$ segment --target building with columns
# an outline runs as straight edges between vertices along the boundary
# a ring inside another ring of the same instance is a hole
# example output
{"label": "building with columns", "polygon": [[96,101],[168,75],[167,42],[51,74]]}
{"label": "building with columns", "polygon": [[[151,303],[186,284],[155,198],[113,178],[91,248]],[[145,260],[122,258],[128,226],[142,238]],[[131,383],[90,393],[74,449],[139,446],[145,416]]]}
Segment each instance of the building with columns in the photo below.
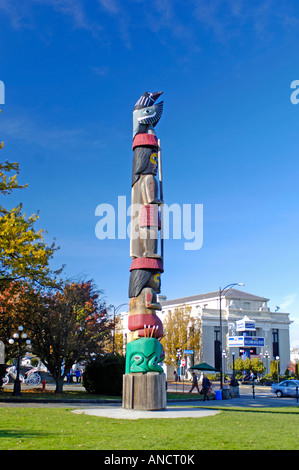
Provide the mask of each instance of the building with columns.
{"label": "building with columns", "polygon": [[[161,302],[162,308],[160,316],[162,320],[168,312],[184,307],[191,307],[191,314],[200,318],[201,322],[201,347],[199,356],[194,358],[194,362],[206,362],[219,370],[222,355],[223,359],[223,372],[231,373],[232,353],[235,353],[235,359],[245,354],[244,347],[229,347],[228,338],[239,334],[236,330],[236,322],[241,320],[246,316],[255,323],[255,331],[246,334],[257,337],[264,338],[264,346],[250,346],[246,352],[250,354],[251,358],[258,357],[264,361],[267,373],[270,369],[270,362],[278,357],[280,362],[280,371],[283,373],[290,363],[290,350],[289,327],[292,322],[289,318],[289,313],[279,312],[281,311],[271,312],[267,305],[268,299],[234,289],[231,289],[222,294],[221,300],[222,322],[222,352],[220,348],[220,310],[219,291],[170,300]],[[187,356],[187,365],[191,362],[191,358]]]}

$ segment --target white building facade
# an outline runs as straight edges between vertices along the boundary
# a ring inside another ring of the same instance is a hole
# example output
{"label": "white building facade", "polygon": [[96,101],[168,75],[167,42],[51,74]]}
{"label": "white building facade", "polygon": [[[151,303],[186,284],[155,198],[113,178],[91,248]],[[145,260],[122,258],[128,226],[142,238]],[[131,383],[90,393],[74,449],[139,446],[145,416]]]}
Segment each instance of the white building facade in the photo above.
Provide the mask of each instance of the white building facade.
{"label": "white building facade", "polygon": [[[222,324],[222,346],[220,351],[220,300],[219,291],[161,302],[162,310],[160,315],[162,322],[168,312],[177,310],[183,307],[190,307],[192,316],[199,317],[201,324],[201,346],[199,356],[194,358],[195,362],[205,362],[219,369],[222,356],[223,373],[231,373],[231,368],[233,353],[236,359],[245,354],[244,347],[228,347],[228,337],[236,335],[236,322],[246,317],[255,322],[255,331],[251,331],[251,336],[264,337],[264,347],[249,347],[250,358],[258,357],[264,362],[267,374],[270,370],[270,362],[278,357],[281,374],[290,364],[290,348],[289,327],[292,322],[289,318],[289,314],[278,311],[272,313],[267,305],[268,299],[234,289],[230,289],[226,294],[222,294],[221,300]],[[187,356],[187,365],[191,362],[191,358]]]}

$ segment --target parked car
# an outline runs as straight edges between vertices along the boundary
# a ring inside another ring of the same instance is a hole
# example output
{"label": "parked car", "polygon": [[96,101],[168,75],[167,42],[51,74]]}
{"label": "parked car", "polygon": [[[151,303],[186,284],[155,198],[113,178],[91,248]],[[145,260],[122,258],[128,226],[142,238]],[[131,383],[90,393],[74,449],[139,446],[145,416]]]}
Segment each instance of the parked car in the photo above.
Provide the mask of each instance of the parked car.
{"label": "parked car", "polygon": [[298,397],[299,395],[299,380],[285,380],[277,384],[272,383],[271,387],[271,392],[276,394],[278,398],[279,397],[282,397],[287,396],[296,397],[296,387],[298,387]]}

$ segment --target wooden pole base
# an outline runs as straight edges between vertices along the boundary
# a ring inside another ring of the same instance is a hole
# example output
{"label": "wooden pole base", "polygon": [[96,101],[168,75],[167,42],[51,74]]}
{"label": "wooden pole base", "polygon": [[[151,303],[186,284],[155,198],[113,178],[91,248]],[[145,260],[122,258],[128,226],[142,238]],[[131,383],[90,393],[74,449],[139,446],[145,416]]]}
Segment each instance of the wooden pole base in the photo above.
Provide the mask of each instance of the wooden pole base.
{"label": "wooden pole base", "polygon": [[140,373],[123,374],[123,395],[122,406],[124,409],[147,410],[160,410],[166,408],[166,377],[164,373],[150,372],[144,374]]}

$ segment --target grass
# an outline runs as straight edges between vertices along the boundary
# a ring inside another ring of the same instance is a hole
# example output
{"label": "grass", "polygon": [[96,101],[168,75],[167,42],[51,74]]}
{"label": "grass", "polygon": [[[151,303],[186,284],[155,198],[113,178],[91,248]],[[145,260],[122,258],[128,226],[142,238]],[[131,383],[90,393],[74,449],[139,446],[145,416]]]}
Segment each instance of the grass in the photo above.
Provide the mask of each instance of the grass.
{"label": "grass", "polygon": [[[30,388],[32,389],[22,390],[22,398],[38,400],[40,399],[53,400],[53,401],[61,399],[66,400],[89,400],[87,399],[96,400],[116,400],[114,399],[121,400],[121,396],[110,396],[103,395],[91,394],[83,390],[71,390],[65,391],[61,394],[57,394],[52,390],[48,390],[44,391],[40,388]],[[193,399],[199,400],[203,400],[203,396],[195,393],[192,394],[176,392],[167,392],[167,399],[184,400]],[[0,393],[0,400],[9,398],[11,400],[19,400],[12,396],[12,390],[7,389],[3,389]]]}
{"label": "grass", "polygon": [[[22,390],[21,398],[29,399],[33,399],[37,401],[40,399],[53,400],[53,401],[62,399],[65,400],[86,400],[90,399],[94,400],[113,399],[117,399],[121,400],[121,396],[108,396],[104,395],[90,394],[83,390],[74,390],[66,391],[61,394],[57,394],[52,390],[43,391],[39,388],[30,388],[32,389]],[[17,401],[19,399],[12,396],[12,390],[4,389],[0,393],[0,399],[8,399]]]}
{"label": "grass", "polygon": [[267,408],[255,410],[242,408],[223,408],[220,413],[214,416],[202,418],[162,419],[118,420],[72,413],[70,408],[17,408],[1,407],[0,412],[0,450],[12,449],[29,450],[100,450],[219,450],[267,450],[299,450],[299,408]]}

